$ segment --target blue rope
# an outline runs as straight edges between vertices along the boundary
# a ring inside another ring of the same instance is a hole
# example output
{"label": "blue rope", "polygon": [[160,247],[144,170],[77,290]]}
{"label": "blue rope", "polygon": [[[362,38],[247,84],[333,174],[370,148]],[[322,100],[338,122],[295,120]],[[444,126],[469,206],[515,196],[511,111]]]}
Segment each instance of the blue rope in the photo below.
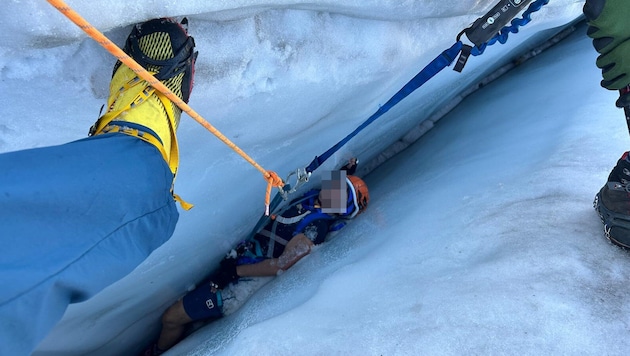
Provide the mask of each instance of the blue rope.
{"label": "blue rope", "polygon": [[498,41],[499,43],[504,44],[507,42],[509,33],[519,33],[519,27],[527,25],[531,20],[531,14],[540,10],[543,6],[548,4],[549,0],[535,0],[523,14],[522,18],[516,18],[512,20],[509,26],[505,26],[500,30],[498,34],[493,37],[485,43],[478,47],[476,46],[472,49],[471,54],[474,56],[479,56],[485,51],[486,47],[494,44]]}
{"label": "blue rope", "polygon": [[331,156],[357,134],[418,88],[424,84],[443,69],[451,64],[455,59],[461,50],[462,46],[462,42],[458,41],[450,48],[443,52],[406,84],[393,96],[362,124],[351,133],[320,156],[316,156],[314,160],[306,167],[306,172],[311,173],[316,169]]}

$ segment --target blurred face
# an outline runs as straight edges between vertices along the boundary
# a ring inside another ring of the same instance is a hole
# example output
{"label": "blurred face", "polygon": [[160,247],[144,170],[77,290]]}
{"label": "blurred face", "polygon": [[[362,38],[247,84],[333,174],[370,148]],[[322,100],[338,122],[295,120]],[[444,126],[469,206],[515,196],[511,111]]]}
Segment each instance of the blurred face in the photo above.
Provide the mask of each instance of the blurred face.
{"label": "blurred face", "polygon": [[327,213],[345,213],[347,209],[347,194],[346,171],[329,171],[323,172],[322,179],[322,187],[319,196],[322,212]]}

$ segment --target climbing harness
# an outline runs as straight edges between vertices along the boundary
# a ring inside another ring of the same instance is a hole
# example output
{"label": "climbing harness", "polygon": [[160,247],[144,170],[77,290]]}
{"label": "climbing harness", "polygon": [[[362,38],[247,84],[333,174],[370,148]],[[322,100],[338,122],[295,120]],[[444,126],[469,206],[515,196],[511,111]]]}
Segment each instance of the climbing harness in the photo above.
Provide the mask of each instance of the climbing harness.
{"label": "climbing harness", "polygon": [[209,131],[263,174],[263,178],[267,181],[267,185],[265,203],[265,212],[269,215],[270,197],[272,187],[282,188],[284,183],[275,172],[266,170],[214,127],[200,115],[137,62],[111,41],[62,0],[46,0],[53,6],[120,61],[132,70],[150,86],[164,95],[183,111]]}
{"label": "climbing harness", "polygon": [[[312,221],[318,219],[339,220],[330,226],[329,231],[336,231],[345,226],[345,221],[352,219],[366,209],[370,201],[369,191],[366,184],[361,178],[351,175],[347,175],[344,182],[348,185],[349,192],[346,204],[346,211],[338,214],[332,215],[322,212],[320,208],[315,208],[315,200],[321,191],[317,189],[312,189],[296,200],[291,201],[290,203],[280,207],[282,201],[281,194],[277,194],[272,202],[273,212],[270,216],[262,216],[252,230],[249,236],[250,240],[266,226],[270,221],[274,221],[271,234],[275,235],[275,228],[278,223],[289,225],[299,222],[294,231],[295,234],[302,232],[307,225]],[[281,217],[283,213],[293,206],[298,206],[300,203],[305,212],[294,217],[290,218]],[[270,238],[273,236],[266,236]]]}
{"label": "climbing harness", "polygon": [[[357,214],[350,216],[335,216],[322,212],[320,208],[315,208],[315,201],[319,194],[319,190],[314,189],[309,191],[298,199],[293,201],[277,211],[269,217],[262,218],[251,232],[247,241],[252,243],[256,247],[252,250],[258,251],[262,251],[259,240],[253,237],[257,235],[262,236],[268,239],[267,253],[264,257],[261,253],[258,257],[272,258],[276,244],[286,245],[289,241],[277,233],[277,229],[281,226],[293,226],[292,236],[305,232],[309,224],[316,220],[341,220],[353,217]],[[332,223],[328,231],[336,231],[345,226],[345,221],[340,223]],[[290,217],[281,216],[286,212],[293,207],[297,208],[297,215]],[[263,228],[270,223],[271,221],[270,231]]]}

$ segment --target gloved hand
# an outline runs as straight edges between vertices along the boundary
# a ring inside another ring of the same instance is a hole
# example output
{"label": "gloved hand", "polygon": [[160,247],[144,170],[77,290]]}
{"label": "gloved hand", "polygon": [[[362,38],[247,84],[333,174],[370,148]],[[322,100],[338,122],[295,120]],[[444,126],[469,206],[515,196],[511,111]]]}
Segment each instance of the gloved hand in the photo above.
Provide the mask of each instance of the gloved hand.
{"label": "gloved hand", "polygon": [[611,52],[599,56],[596,61],[597,66],[602,69],[602,75],[604,79],[600,84],[607,89],[618,90],[625,88],[630,82],[630,40],[628,40],[615,47]]}
{"label": "gloved hand", "polygon": [[236,259],[232,258],[226,258],[221,261],[220,266],[210,279],[214,283],[218,286],[218,289],[223,289],[229,284],[238,280],[239,277],[236,270],[237,264]]}
{"label": "gloved hand", "polygon": [[589,28],[587,34],[590,37],[594,39],[593,44],[597,52],[604,54],[609,52],[623,42],[630,38],[630,22],[627,20],[630,15],[630,3],[626,0],[587,0],[584,6],[583,11],[588,21]]}
{"label": "gloved hand", "polygon": [[[621,90],[630,85],[630,20],[630,0],[587,0],[583,9],[589,25],[587,35],[593,39],[593,45],[600,54],[595,64],[602,70],[603,79],[601,85],[607,89],[616,90]],[[621,107],[630,105],[630,93],[624,93],[617,102],[617,106]]]}

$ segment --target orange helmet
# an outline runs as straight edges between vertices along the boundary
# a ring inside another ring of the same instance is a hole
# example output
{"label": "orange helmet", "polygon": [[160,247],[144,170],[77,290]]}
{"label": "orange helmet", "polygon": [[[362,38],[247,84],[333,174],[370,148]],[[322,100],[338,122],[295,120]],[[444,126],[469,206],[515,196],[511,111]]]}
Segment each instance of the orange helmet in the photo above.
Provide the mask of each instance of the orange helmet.
{"label": "orange helmet", "polygon": [[349,196],[351,197],[352,201],[349,200],[348,205],[352,205],[352,210],[349,209],[348,217],[352,218],[362,212],[367,208],[369,201],[369,192],[367,186],[363,180],[356,176],[348,175],[346,178],[350,192]]}

